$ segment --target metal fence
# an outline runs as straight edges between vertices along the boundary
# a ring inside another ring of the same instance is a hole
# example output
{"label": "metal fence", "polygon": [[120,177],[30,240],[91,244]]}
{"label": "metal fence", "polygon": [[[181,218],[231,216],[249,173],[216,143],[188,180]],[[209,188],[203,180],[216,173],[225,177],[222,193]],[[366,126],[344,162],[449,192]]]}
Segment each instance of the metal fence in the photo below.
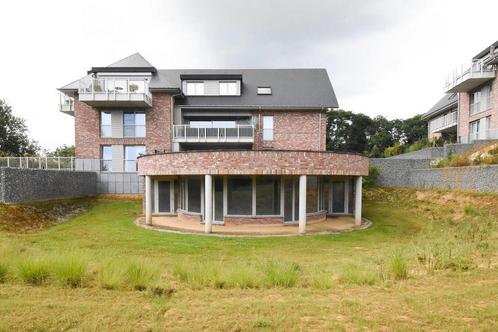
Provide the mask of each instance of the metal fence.
{"label": "metal fence", "polygon": [[13,168],[36,169],[66,170],[75,170],[75,157],[0,157],[0,168],[6,168],[4,167]]}

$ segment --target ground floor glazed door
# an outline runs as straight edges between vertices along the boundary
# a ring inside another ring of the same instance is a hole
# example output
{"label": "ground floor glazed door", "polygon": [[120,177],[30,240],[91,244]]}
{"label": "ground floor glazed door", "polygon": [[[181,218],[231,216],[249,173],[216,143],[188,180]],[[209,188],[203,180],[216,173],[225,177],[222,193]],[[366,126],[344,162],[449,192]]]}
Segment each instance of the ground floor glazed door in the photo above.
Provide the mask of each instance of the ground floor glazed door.
{"label": "ground floor glazed door", "polygon": [[283,203],[284,201],[284,222],[293,222],[298,220],[299,212],[299,206],[298,202],[299,198],[299,185],[297,177],[286,177],[283,179],[284,183],[284,188],[283,192],[284,196]]}
{"label": "ground floor glazed door", "polygon": [[214,205],[213,214],[213,221],[216,223],[223,223],[224,205],[223,181],[223,177],[219,176],[213,178],[213,207]]}
{"label": "ground floor glazed door", "polygon": [[155,183],[155,189],[154,193],[155,201],[155,213],[164,214],[169,214],[173,213],[174,205],[174,191],[173,180],[157,180]]}
{"label": "ground floor glazed door", "polygon": [[332,193],[331,202],[332,200],[331,206],[332,210],[329,212],[334,213],[345,213],[345,202],[346,186],[346,182],[344,181],[334,181],[333,183],[332,181],[332,186],[331,195]]}

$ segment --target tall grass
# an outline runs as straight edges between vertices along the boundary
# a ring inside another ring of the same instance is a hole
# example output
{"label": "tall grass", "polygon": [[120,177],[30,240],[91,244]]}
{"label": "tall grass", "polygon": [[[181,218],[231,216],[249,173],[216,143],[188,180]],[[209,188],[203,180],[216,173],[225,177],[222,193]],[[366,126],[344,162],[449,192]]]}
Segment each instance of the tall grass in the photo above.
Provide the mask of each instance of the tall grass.
{"label": "tall grass", "polygon": [[123,284],[124,274],[123,269],[120,265],[115,262],[111,260],[101,264],[98,275],[98,283],[101,288],[110,290],[119,288]]}
{"label": "tall grass", "polygon": [[54,275],[57,280],[63,285],[68,286],[74,288],[82,286],[87,270],[88,262],[85,258],[80,255],[74,254],[70,255],[63,256],[56,260],[54,266]]}
{"label": "tall grass", "polygon": [[265,262],[265,274],[267,286],[272,287],[282,287],[287,288],[294,287],[298,280],[299,273],[301,269],[297,263],[288,263],[275,260],[270,260]]}
{"label": "tall grass", "polygon": [[133,261],[129,263],[127,268],[125,272],[125,280],[127,284],[136,290],[142,291],[146,289],[155,279],[157,275],[157,271],[149,262],[143,262]]}
{"label": "tall grass", "polygon": [[390,258],[389,265],[389,270],[391,274],[394,278],[396,280],[400,280],[407,279],[408,277],[408,264],[404,256],[400,250],[394,252]]}
{"label": "tall grass", "polygon": [[352,264],[346,264],[342,269],[340,273],[339,280],[343,283],[347,284],[362,285],[373,285],[377,283],[380,279],[379,273],[373,269],[368,266],[360,267],[356,265]]}
{"label": "tall grass", "polygon": [[186,261],[186,262],[174,264],[173,275],[182,282],[191,288],[195,289],[206,288],[223,288],[225,284],[220,275],[220,266],[216,263],[206,264],[208,263],[194,263]]}
{"label": "tall grass", "polygon": [[4,283],[6,281],[8,272],[9,271],[9,267],[6,262],[4,262],[0,261],[0,283]]}
{"label": "tall grass", "polygon": [[50,275],[49,264],[50,264],[46,258],[39,258],[27,257],[19,263],[18,268],[18,273],[20,278],[26,283],[33,285],[40,285],[46,281]]}

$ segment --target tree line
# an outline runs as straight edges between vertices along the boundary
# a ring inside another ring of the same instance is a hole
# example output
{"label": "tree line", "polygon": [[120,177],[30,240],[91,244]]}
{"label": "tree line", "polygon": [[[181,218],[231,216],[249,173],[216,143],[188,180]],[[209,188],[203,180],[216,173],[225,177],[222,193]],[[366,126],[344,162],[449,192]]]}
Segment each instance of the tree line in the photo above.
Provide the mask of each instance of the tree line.
{"label": "tree line", "polygon": [[407,119],[398,119],[390,120],[380,115],[372,118],[364,114],[339,109],[328,112],[327,136],[327,150],[334,151],[356,152],[364,154],[370,157],[386,157],[405,152],[416,150],[428,145],[427,134],[427,122],[421,119],[422,115],[417,115]]}
{"label": "tree line", "polygon": [[[384,157],[418,149],[427,145],[427,124],[419,115],[406,119],[399,119],[389,120],[380,115],[372,118],[364,114],[339,109],[328,112],[327,137],[327,150],[334,151],[357,152],[372,157]],[[30,138],[25,120],[14,115],[12,107],[0,98],[0,156],[35,156],[39,155],[69,157],[74,155],[74,146],[63,145],[51,151],[47,150],[42,150],[38,143]]]}

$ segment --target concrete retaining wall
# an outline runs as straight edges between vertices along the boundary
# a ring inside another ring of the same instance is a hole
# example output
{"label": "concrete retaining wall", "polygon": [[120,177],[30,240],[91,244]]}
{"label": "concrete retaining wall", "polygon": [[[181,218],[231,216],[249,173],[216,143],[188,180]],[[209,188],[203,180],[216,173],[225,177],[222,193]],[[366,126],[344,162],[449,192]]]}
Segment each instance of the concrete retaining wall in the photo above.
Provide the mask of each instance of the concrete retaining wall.
{"label": "concrete retaining wall", "polygon": [[57,170],[23,169],[15,168],[0,168],[0,202],[7,203],[26,202],[30,201],[60,198],[72,198],[93,195],[97,194],[97,174],[94,172],[69,171]]}
{"label": "concrete retaining wall", "polygon": [[432,147],[426,148],[416,151],[402,154],[387,158],[385,159],[432,159],[447,158],[450,153],[455,154],[463,154],[478,147],[488,145],[497,141],[491,140],[484,140],[466,144],[445,144],[444,147]]}

